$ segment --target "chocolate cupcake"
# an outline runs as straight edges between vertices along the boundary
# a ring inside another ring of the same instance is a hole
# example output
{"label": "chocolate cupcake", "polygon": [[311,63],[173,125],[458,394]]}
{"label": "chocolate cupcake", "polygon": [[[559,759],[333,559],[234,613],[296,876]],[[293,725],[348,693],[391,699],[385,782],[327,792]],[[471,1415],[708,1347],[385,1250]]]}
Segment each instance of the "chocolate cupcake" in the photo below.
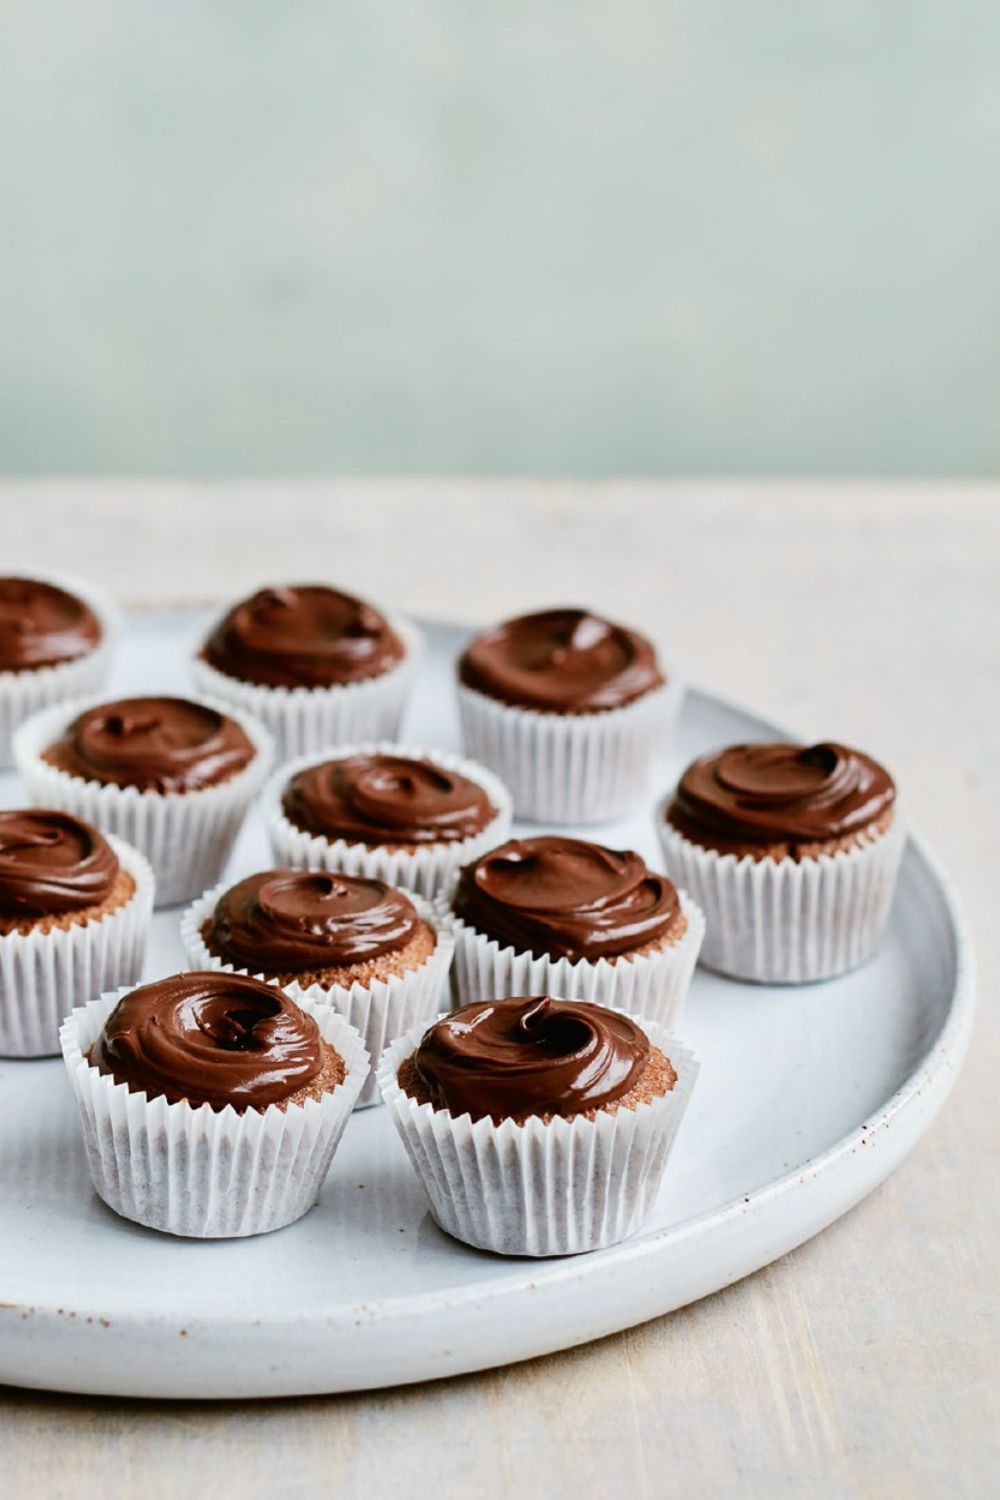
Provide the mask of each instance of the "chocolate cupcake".
{"label": "chocolate cupcake", "polygon": [[377,1070],[383,1097],[413,1165],[425,1185],[434,1219],[451,1235],[473,1246],[503,1254],[539,1256],[573,1254],[613,1244],[635,1232],[652,1205],[699,1068],[692,1054],[655,1025],[601,1005],[544,996],[480,1000],[437,1020],[423,1035],[418,1028],[390,1045]]}
{"label": "chocolate cupcake", "polygon": [[640,855],[565,836],[550,835],[511,840],[461,869],[452,898],[456,952],[453,984],[460,1004],[487,994],[500,997],[526,993],[556,993],[568,998],[603,1002],[674,1028],[678,1022],[704,934],[705,921],[696,903],[665,876],[650,870]]}
{"label": "chocolate cupcake", "polygon": [[329,759],[304,758],[278,769],[264,790],[263,808],[275,857],[280,863],[296,867],[343,871],[377,878],[433,898],[446,889],[458,868],[509,835],[512,799],[503,784],[479,764],[438,750],[401,749],[390,742],[345,748]]}
{"label": "chocolate cupcake", "polygon": [[108,674],[118,617],[112,601],[92,587],[58,575],[43,572],[0,576],[0,768],[13,764],[13,736],[19,724],[43,708],[100,688]]}
{"label": "chocolate cupcake", "polygon": [[735,745],[695,760],[657,810],[657,825],[667,871],[694,894],[706,912],[708,931],[701,959],[709,966],[735,978],[772,983],[795,983],[831,977],[862,964],[875,950],[887,924],[904,841],[893,780],[885,769],[867,755],[831,741],[807,747],[786,743]]}
{"label": "chocolate cupcake", "polygon": [[356,1031],[330,1007],[314,1008],[305,996],[297,1003],[280,989],[242,975],[214,972],[179,974],[133,990],[117,990],[72,1011],[60,1029],[62,1051],[80,1115],[90,1170],[96,1191],[115,1212],[154,1229],[191,1237],[237,1237],[270,1231],[298,1219],[315,1203],[337,1144],[368,1070],[368,1055]]}
{"label": "chocolate cupcake", "polygon": [[[224,968],[282,984],[295,999],[306,993],[315,1003],[332,1005],[360,1032],[373,1059],[387,1043],[416,1023],[433,1017],[440,1007],[453,952],[450,922],[424,901],[375,879],[336,873],[281,869],[254,874],[229,888],[217,887],[195,902],[182,919],[182,936],[191,966],[201,969]],[[378,1092],[373,1073],[357,1100],[359,1107],[377,1102]]]}
{"label": "chocolate cupcake", "polygon": [[683,688],[675,668],[665,672],[652,642],[638,633],[581,609],[561,608],[511,619],[473,638],[458,662],[458,695],[465,749],[497,773],[511,789],[515,813],[528,819],[574,823],[601,821],[622,815],[644,796],[654,754],[664,746],[682,702]]}
{"label": "chocolate cupcake", "polygon": [[194,679],[200,691],[249,712],[272,732],[282,759],[349,741],[397,734],[421,644],[419,633],[409,621],[383,613],[359,598],[322,584],[267,587],[227,608],[213,623],[193,659]]}
{"label": "chocolate cupcake", "polygon": [[0,1056],[33,1057],[59,1053],[59,1023],[74,1005],[111,987],[136,981],[141,973],[153,904],[153,877],[149,865],[137,851],[66,813],[44,808],[0,811]]}
{"label": "chocolate cupcake", "polygon": [[214,703],[171,697],[137,697],[107,703],[66,705],[43,712],[22,725],[15,739],[15,754],[21,774],[34,800],[79,815],[141,849],[154,868],[158,904],[169,905],[189,898],[218,879],[247,811],[270,767],[272,741],[266,731],[246,714],[224,712]]}

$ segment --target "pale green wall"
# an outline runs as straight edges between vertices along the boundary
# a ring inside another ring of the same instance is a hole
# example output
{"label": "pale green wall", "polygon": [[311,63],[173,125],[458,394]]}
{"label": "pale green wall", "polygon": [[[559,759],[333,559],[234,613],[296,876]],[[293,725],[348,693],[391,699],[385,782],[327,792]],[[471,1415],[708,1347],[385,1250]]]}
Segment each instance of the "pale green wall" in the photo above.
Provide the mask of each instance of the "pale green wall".
{"label": "pale green wall", "polygon": [[8,471],[431,471],[996,473],[1000,468],[1000,4],[992,0],[512,0],[492,7],[467,0],[0,0],[0,469]]}

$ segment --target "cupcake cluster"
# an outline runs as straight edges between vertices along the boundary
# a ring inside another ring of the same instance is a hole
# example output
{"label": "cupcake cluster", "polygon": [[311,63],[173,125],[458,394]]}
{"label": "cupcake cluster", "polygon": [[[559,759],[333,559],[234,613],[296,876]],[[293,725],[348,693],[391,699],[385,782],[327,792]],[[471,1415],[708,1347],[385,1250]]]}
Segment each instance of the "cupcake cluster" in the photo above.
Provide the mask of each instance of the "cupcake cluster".
{"label": "cupcake cluster", "polygon": [[[96,1192],[119,1214],[158,1231],[194,1237],[239,1237],[282,1228],[313,1206],[353,1110],[384,1101],[440,1227],[465,1243],[504,1255],[565,1255],[610,1245],[636,1231],[655,1200],[699,1067],[678,1036],[696,962],[743,980],[796,983],[840,974],[871,956],[886,925],[903,839],[891,777],[872,759],[838,744],[729,746],[696,760],[655,809],[663,869],[579,832],[642,806],[684,696],[679,670],[641,633],[582,609],[553,609],[509,620],[473,638],[454,666],[464,754],[397,741],[422,646],[411,623],[325,584],[271,586],[220,611],[193,645],[190,696],[97,697],[110,663],[116,612],[87,588],[47,577],[0,578],[0,754],[13,754],[30,806],[0,814],[0,1054],[22,1058],[63,1051]],[[179,924],[188,970],[140,983],[153,906],[185,905]],[[232,846],[251,808],[258,805],[270,840],[272,867],[226,878]],[[562,827],[514,831],[513,819]]]}

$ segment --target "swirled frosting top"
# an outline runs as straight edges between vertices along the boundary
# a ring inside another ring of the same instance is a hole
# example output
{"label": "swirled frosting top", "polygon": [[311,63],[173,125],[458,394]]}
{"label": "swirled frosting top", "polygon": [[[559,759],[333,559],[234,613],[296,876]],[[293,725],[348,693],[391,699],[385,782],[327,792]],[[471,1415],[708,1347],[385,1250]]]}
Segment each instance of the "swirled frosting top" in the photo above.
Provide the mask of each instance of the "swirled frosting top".
{"label": "swirled frosting top", "polygon": [[730,746],[697,759],[685,770],[668,810],[668,820],[687,836],[713,845],[719,840],[750,846],[786,843],[797,845],[854,836],[879,820],[891,809],[896,796],[894,783],[884,768],[865,754],[831,741],[805,747],[788,743],[761,743]]}
{"label": "swirled frosting top", "polygon": [[316,1022],[280,989],[245,976],[219,972],[194,972],[175,975],[138,988],[119,1000],[90,1054],[90,1063],[134,1092],[144,1091],[149,1099],[163,1095],[170,1103],[186,1100],[193,1106],[208,1104],[211,1108],[260,1109],[283,1100],[313,1082],[323,1068],[323,1044]]}
{"label": "swirled frosting top", "polygon": [[246,767],[255,755],[255,748],[238,722],[208,705],[175,697],[138,697],[103,704],[83,712],[69,724],[58,741],[49,748],[47,759],[71,774],[102,783],[164,793],[194,791],[226,781]]}
{"label": "swirled frosting top", "polygon": [[283,795],[283,812],[298,827],[313,834],[373,846],[388,844],[411,845],[461,841],[481,831],[497,813],[483,788],[471,779],[426,760],[385,753],[368,753],[330,760],[304,769],[292,777]]}
{"label": "swirled frosting top", "polygon": [[220,898],[209,921],[210,948],[226,962],[261,973],[286,973],[349,965],[403,948],[416,935],[420,919],[410,897],[379,880],[344,874],[278,869],[252,875],[230,888]]}
{"label": "swirled frosting top", "polygon": [[680,915],[678,891],[667,877],[650,871],[639,853],[611,849],[584,840],[550,835],[510,840],[461,869],[454,904],[456,914],[486,936],[536,955],[594,960],[624,954],[664,937]]}
{"label": "swirled frosting top", "polygon": [[267,587],[234,605],[212,631],[202,650],[207,662],[221,672],[247,682],[276,687],[325,687],[355,683],[381,675],[404,658],[404,644],[379,610],[355,596],[321,585]]}
{"label": "swirled frosting top", "polygon": [[639,633],[578,608],[558,608],[512,618],[476,636],[459,659],[459,675],[461,683],[500,702],[541,711],[574,714],[601,712],[624,706],[665,682],[652,643]]}
{"label": "swirled frosting top", "polygon": [[423,1037],[413,1057],[414,1076],[432,1104],[456,1116],[491,1117],[495,1122],[541,1114],[570,1116],[609,1105],[631,1091],[645,1069],[650,1053],[650,1041],[638,1024],[626,1016],[594,1004],[542,996],[480,1001],[463,1007],[433,1024]]}
{"label": "swirled frosting top", "polygon": [[101,641],[102,628],[97,616],[83,600],[56,585],[32,578],[0,576],[0,671],[28,671],[71,661],[92,651]]}
{"label": "swirled frosting top", "polygon": [[119,871],[119,862],[109,843],[98,830],[69,814],[49,809],[0,811],[0,915],[7,917],[37,917],[83,910],[100,904],[110,895]]}

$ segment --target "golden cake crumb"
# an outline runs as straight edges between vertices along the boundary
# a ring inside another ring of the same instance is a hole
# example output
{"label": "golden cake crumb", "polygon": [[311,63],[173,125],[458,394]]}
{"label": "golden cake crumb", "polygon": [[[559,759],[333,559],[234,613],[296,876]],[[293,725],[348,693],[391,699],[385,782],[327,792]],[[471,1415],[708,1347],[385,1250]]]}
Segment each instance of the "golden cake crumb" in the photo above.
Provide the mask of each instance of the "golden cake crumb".
{"label": "golden cake crumb", "polygon": [[798,861],[846,852],[869,845],[890,830],[894,821],[894,809],[890,808],[879,818],[858,832],[850,835],[810,842],[793,842],[786,841],[763,845],[756,845],[706,834],[693,825],[671,805],[668,810],[666,822],[690,842],[721,855],[733,854],[740,858],[748,856],[759,862],[770,857],[776,861],[788,858]]}
{"label": "golden cake crumb", "polygon": [[[583,1118],[594,1120],[599,1114],[612,1114],[621,1108],[633,1108],[642,1103],[647,1103],[670,1092],[676,1083],[677,1075],[670,1061],[661,1050],[652,1046],[644,1071],[628,1093],[604,1106],[581,1111],[575,1116],[558,1116],[550,1113],[508,1116],[520,1125],[530,1119],[536,1119],[548,1124],[555,1118]],[[400,1065],[396,1079],[403,1092],[421,1104],[432,1102],[416,1073],[413,1054]]]}
{"label": "golden cake crumb", "polygon": [[[321,1100],[325,1094],[330,1093],[344,1081],[347,1072],[344,1060],[329,1043],[322,1041],[323,1061],[319,1072],[314,1079],[286,1097],[267,1106],[249,1106],[262,1113],[268,1108],[276,1108],[284,1112],[290,1104],[301,1104],[310,1098]],[[93,1067],[92,1050],[84,1054],[86,1062]],[[187,1102],[182,1099],[173,1102]]]}
{"label": "golden cake crumb", "polygon": [[326,1094],[331,1092],[343,1082],[346,1076],[346,1065],[343,1059],[330,1044],[323,1041],[323,1063],[320,1071],[312,1081],[284,1099],[276,1102],[275,1107],[283,1111],[291,1104],[302,1104],[309,1098],[320,1100]]}
{"label": "golden cake crumb", "polygon": [[[363,961],[320,969],[271,972],[260,970],[269,982],[285,985],[295,982],[304,987],[316,984],[322,986],[340,985],[348,988],[356,982],[367,988],[376,980],[384,981],[422,966],[435,951],[437,940],[436,933],[430,925],[421,921],[412,939],[402,947]],[[224,962],[232,962],[213,941],[212,918],[207,918],[201,929],[201,937],[211,954]]]}
{"label": "golden cake crumb", "polygon": [[34,932],[46,933],[55,930],[65,930],[94,921],[98,921],[117,910],[131,900],[137,888],[132,876],[120,867],[113,886],[103,902],[76,911],[48,914],[32,918],[26,917],[7,917],[0,915],[0,936],[16,932],[24,936]]}
{"label": "golden cake crumb", "polygon": [[640,956],[654,954],[675,945],[684,937],[688,927],[687,918],[679,908],[677,913],[667,929],[664,933],[644,944],[621,954],[607,957],[605,961],[613,965],[620,961],[627,961]]}

